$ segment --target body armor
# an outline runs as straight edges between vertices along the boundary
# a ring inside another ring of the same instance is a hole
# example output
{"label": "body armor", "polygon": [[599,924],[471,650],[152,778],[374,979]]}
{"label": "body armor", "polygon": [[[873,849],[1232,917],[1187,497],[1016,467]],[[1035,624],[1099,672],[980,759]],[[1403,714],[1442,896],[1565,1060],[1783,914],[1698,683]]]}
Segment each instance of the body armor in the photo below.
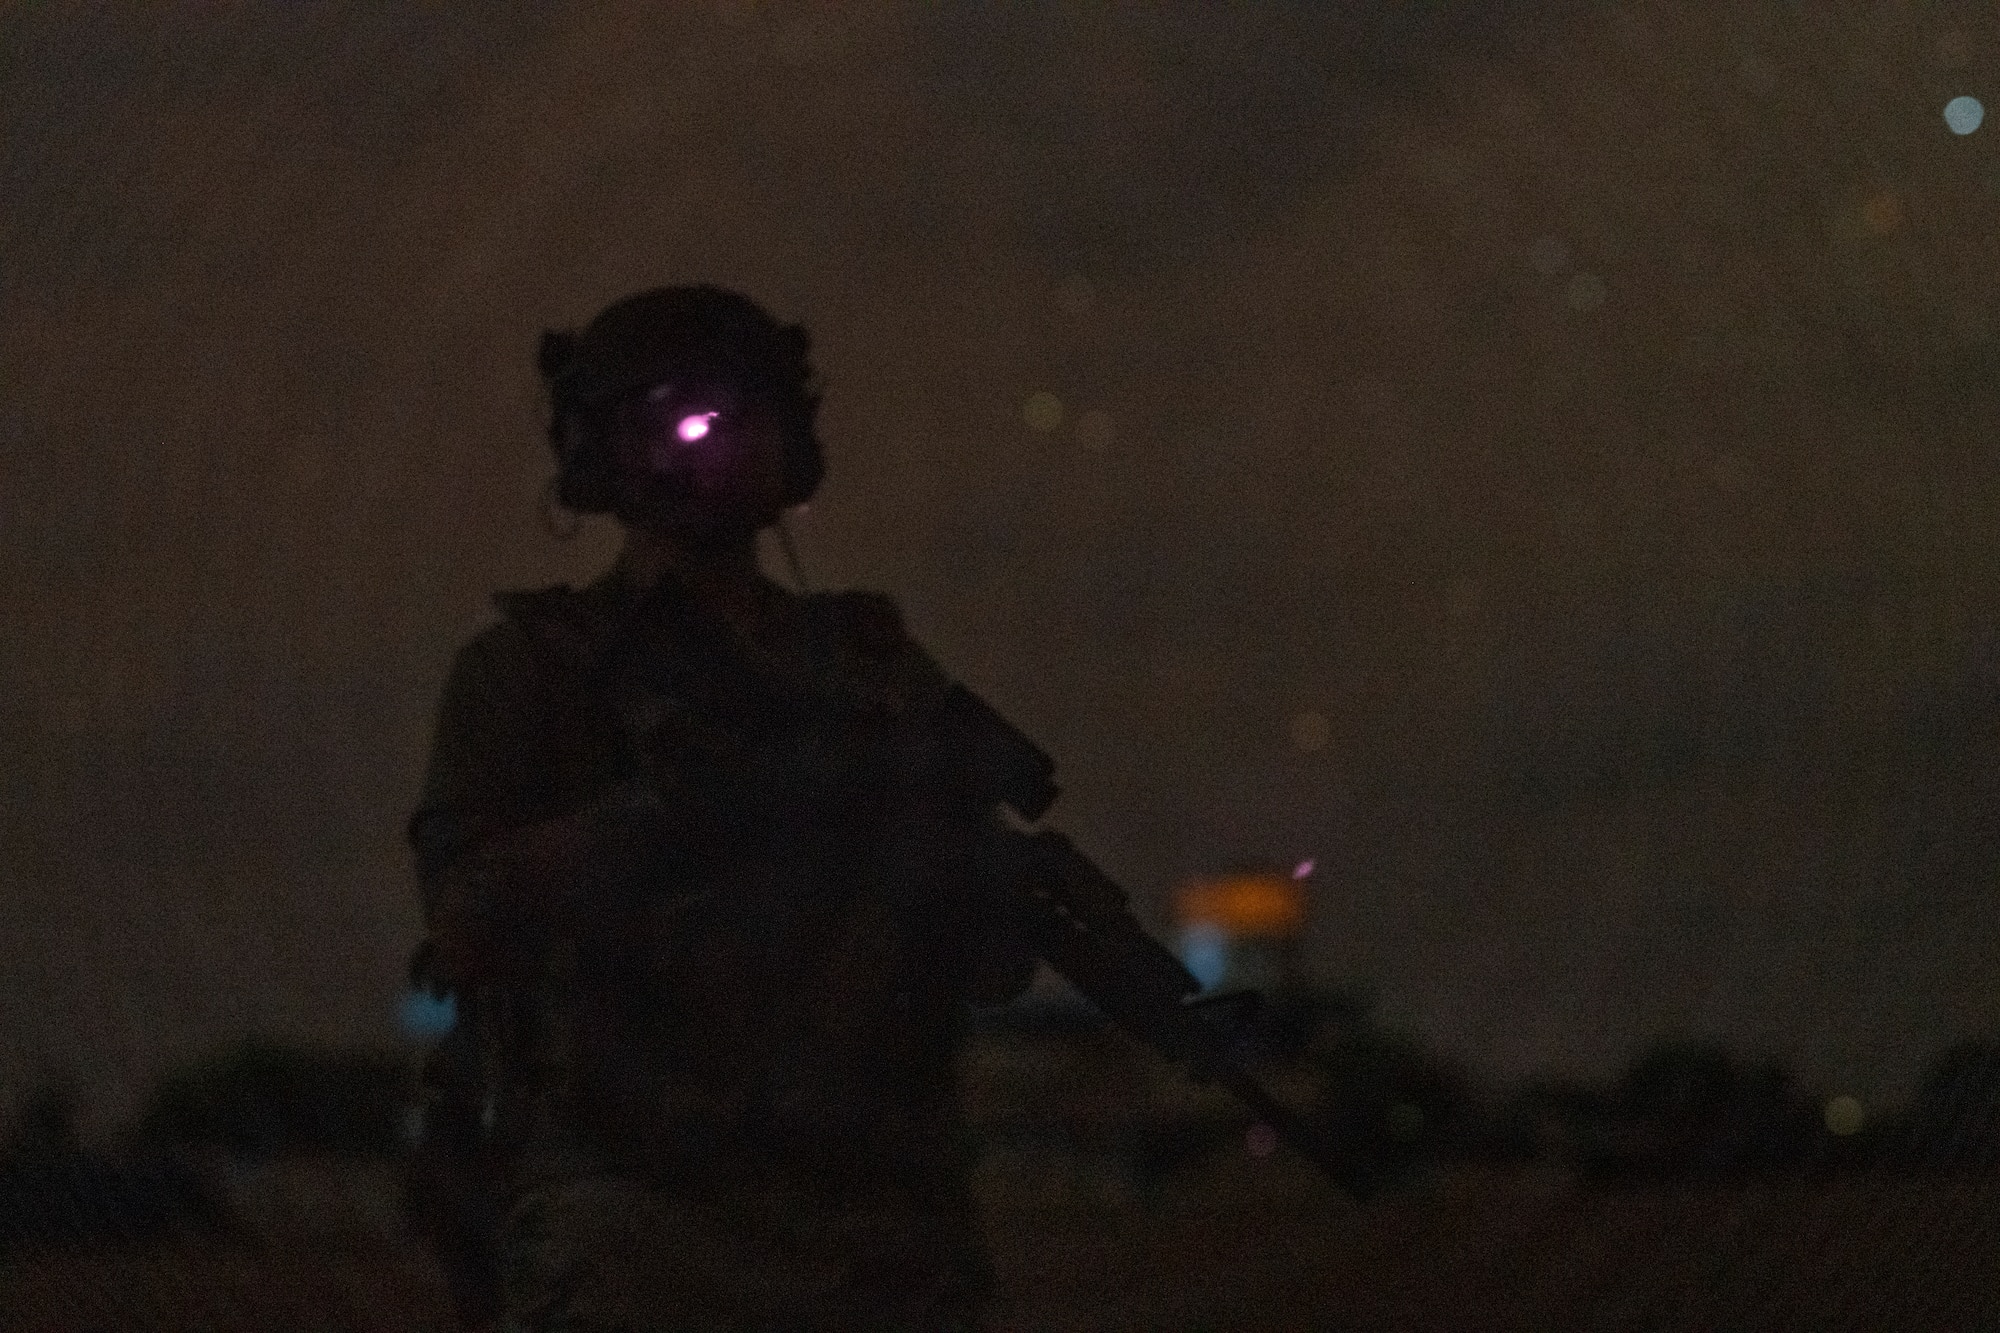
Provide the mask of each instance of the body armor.
{"label": "body armor", "polygon": [[972,1289],[980,1281],[951,1066],[968,1002],[997,1003],[1027,983],[1033,956],[980,895],[949,823],[967,808],[951,748],[925,718],[948,681],[906,636],[888,599],[856,593],[787,598],[766,641],[748,646],[702,615],[675,584],[637,600],[612,577],[584,589],[502,595],[504,619],[461,652],[448,686],[425,797],[410,827],[429,908],[448,869],[492,831],[631,798],[661,803],[691,834],[683,847],[653,850],[601,891],[607,926],[531,942],[532,978],[459,996],[460,1026],[434,1050],[423,1076],[425,1127],[411,1197],[472,1318],[495,1311],[506,1258],[492,1224],[506,1206],[531,1223],[538,1190],[566,1179],[611,1178],[685,1202],[765,1193],[849,1236],[826,1251],[834,1269],[953,1269],[927,1278]]}

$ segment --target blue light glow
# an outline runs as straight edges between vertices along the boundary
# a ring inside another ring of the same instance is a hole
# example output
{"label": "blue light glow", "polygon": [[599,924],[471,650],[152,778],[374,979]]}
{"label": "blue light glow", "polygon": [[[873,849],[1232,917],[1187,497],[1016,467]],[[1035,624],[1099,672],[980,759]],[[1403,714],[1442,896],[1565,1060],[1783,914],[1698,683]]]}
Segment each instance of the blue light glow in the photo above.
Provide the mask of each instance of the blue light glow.
{"label": "blue light glow", "polygon": [[1228,941],[1226,935],[1213,925],[1198,923],[1187,927],[1182,931],[1180,943],[1183,963],[1202,985],[1205,990],[1211,990],[1221,982],[1228,970]]}
{"label": "blue light glow", "polygon": [[422,1040],[430,1040],[444,1036],[454,1028],[456,1020],[455,999],[450,994],[439,1000],[423,990],[410,990],[403,995],[398,1011],[399,1024],[406,1035]]}

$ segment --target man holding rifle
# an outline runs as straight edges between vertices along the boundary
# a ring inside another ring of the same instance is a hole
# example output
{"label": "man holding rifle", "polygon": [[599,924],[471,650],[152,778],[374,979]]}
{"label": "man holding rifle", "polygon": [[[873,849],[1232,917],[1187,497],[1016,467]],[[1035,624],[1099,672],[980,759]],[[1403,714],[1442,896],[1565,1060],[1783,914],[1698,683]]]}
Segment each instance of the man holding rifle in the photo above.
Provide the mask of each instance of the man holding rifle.
{"label": "man holding rifle", "polygon": [[1057,834],[1025,831],[1055,797],[1048,758],[941,670],[904,632],[893,602],[872,593],[793,594],[758,572],[757,534],[813,493],[823,473],[805,331],[720,288],[654,289],[611,305],[580,333],[547,333],[540,348],[563,506],[617,517],[627,537],[615,567],[588,587],[501,595],[502,620],[460,650],[445,687],[426,786],[410,827],[430,935],[416,962],[421,981],[458,999],[459,1025],[431,1058],[411,1202],[450,1271],[467,1322],[528,1330],[976,1330],[989,1279],[973,1216],[952,1066],[970,1009],[1013,999],[1045,960],[1123,1027],[1244,1097],[1266,1121],[1356,1187],[1362,1184],[1230,1063],[1228,1037],[1189,1001],[1199,984],[1136,925],[1121,893]]}

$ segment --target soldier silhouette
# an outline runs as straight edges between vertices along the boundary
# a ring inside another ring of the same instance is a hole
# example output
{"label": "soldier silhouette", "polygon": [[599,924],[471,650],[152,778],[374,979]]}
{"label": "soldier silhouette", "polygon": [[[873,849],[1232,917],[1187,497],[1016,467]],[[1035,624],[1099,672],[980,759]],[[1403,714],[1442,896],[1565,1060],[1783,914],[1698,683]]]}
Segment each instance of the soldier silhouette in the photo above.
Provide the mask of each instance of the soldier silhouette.
{"label": "soldier silhouette", "polygon": [[457,999],[458,1025],[430,1055],[411,1203],[446,1265],[466,1324],[506,1330],[964,1330],[977,1328],[989,1278],[970,1203],[951,1061],[971,1007],[1006,1002],[1031,979],[1035,950],[949,831],[964,788],[958,754],[913,720],[941,678],[883,595],[793,593],[759,572],[757,535],[814,492],[824,472],[806,333],[732,291],[695,285],[651,290],[613,303],[580,332],[545,333],[540,351],[562,505],[616,517],[626,536],[615,565],[591,585],[499,595],[501,618],[458,651],[444,688],[425,786],[409,827],[429,934],[414,966],[420,981]]}

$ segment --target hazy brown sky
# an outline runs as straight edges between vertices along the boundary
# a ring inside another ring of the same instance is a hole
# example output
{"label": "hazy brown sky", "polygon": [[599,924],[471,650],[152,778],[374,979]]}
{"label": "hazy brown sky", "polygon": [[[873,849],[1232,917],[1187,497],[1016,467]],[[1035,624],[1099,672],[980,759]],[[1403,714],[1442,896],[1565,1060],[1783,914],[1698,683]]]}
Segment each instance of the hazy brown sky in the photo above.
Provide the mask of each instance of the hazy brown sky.
{"label": "hazy brown sky", "polygon": [[1694,3],[1213,7],[672,5],[13,5],[0,8],[0,734],[7,744],[0,1080],[66,1065],[115,1106],[156,1069],[241,1034],[383,1040],[417,918],[399,840],[449,651],[488,617],[488,589],[590,576],[611,549],[602,528],[564,548],[535,523],[547,464],[530,355],[536,334],[641,286],[703,279],[739,286],[816,333],[832,477],[796,532],[813,582],[891,590],[939,656],[1059,756],[1067,791],[1055,819],[1145,897],[1233,858],[1318,858],[1316,956],[1329,977],[1372,980],[1387,1012],[1490,1075],[1606,1071],[1655,1034],[1713,1033],[1865,1097],[1892,1094],[1947,1040],[2000,1027],[2000,581],[1994,410],[2000,406],[2000,123],[1956,136],[1940,113],[1959,94],[2000,107],[2000,25],[1988,7]]}

